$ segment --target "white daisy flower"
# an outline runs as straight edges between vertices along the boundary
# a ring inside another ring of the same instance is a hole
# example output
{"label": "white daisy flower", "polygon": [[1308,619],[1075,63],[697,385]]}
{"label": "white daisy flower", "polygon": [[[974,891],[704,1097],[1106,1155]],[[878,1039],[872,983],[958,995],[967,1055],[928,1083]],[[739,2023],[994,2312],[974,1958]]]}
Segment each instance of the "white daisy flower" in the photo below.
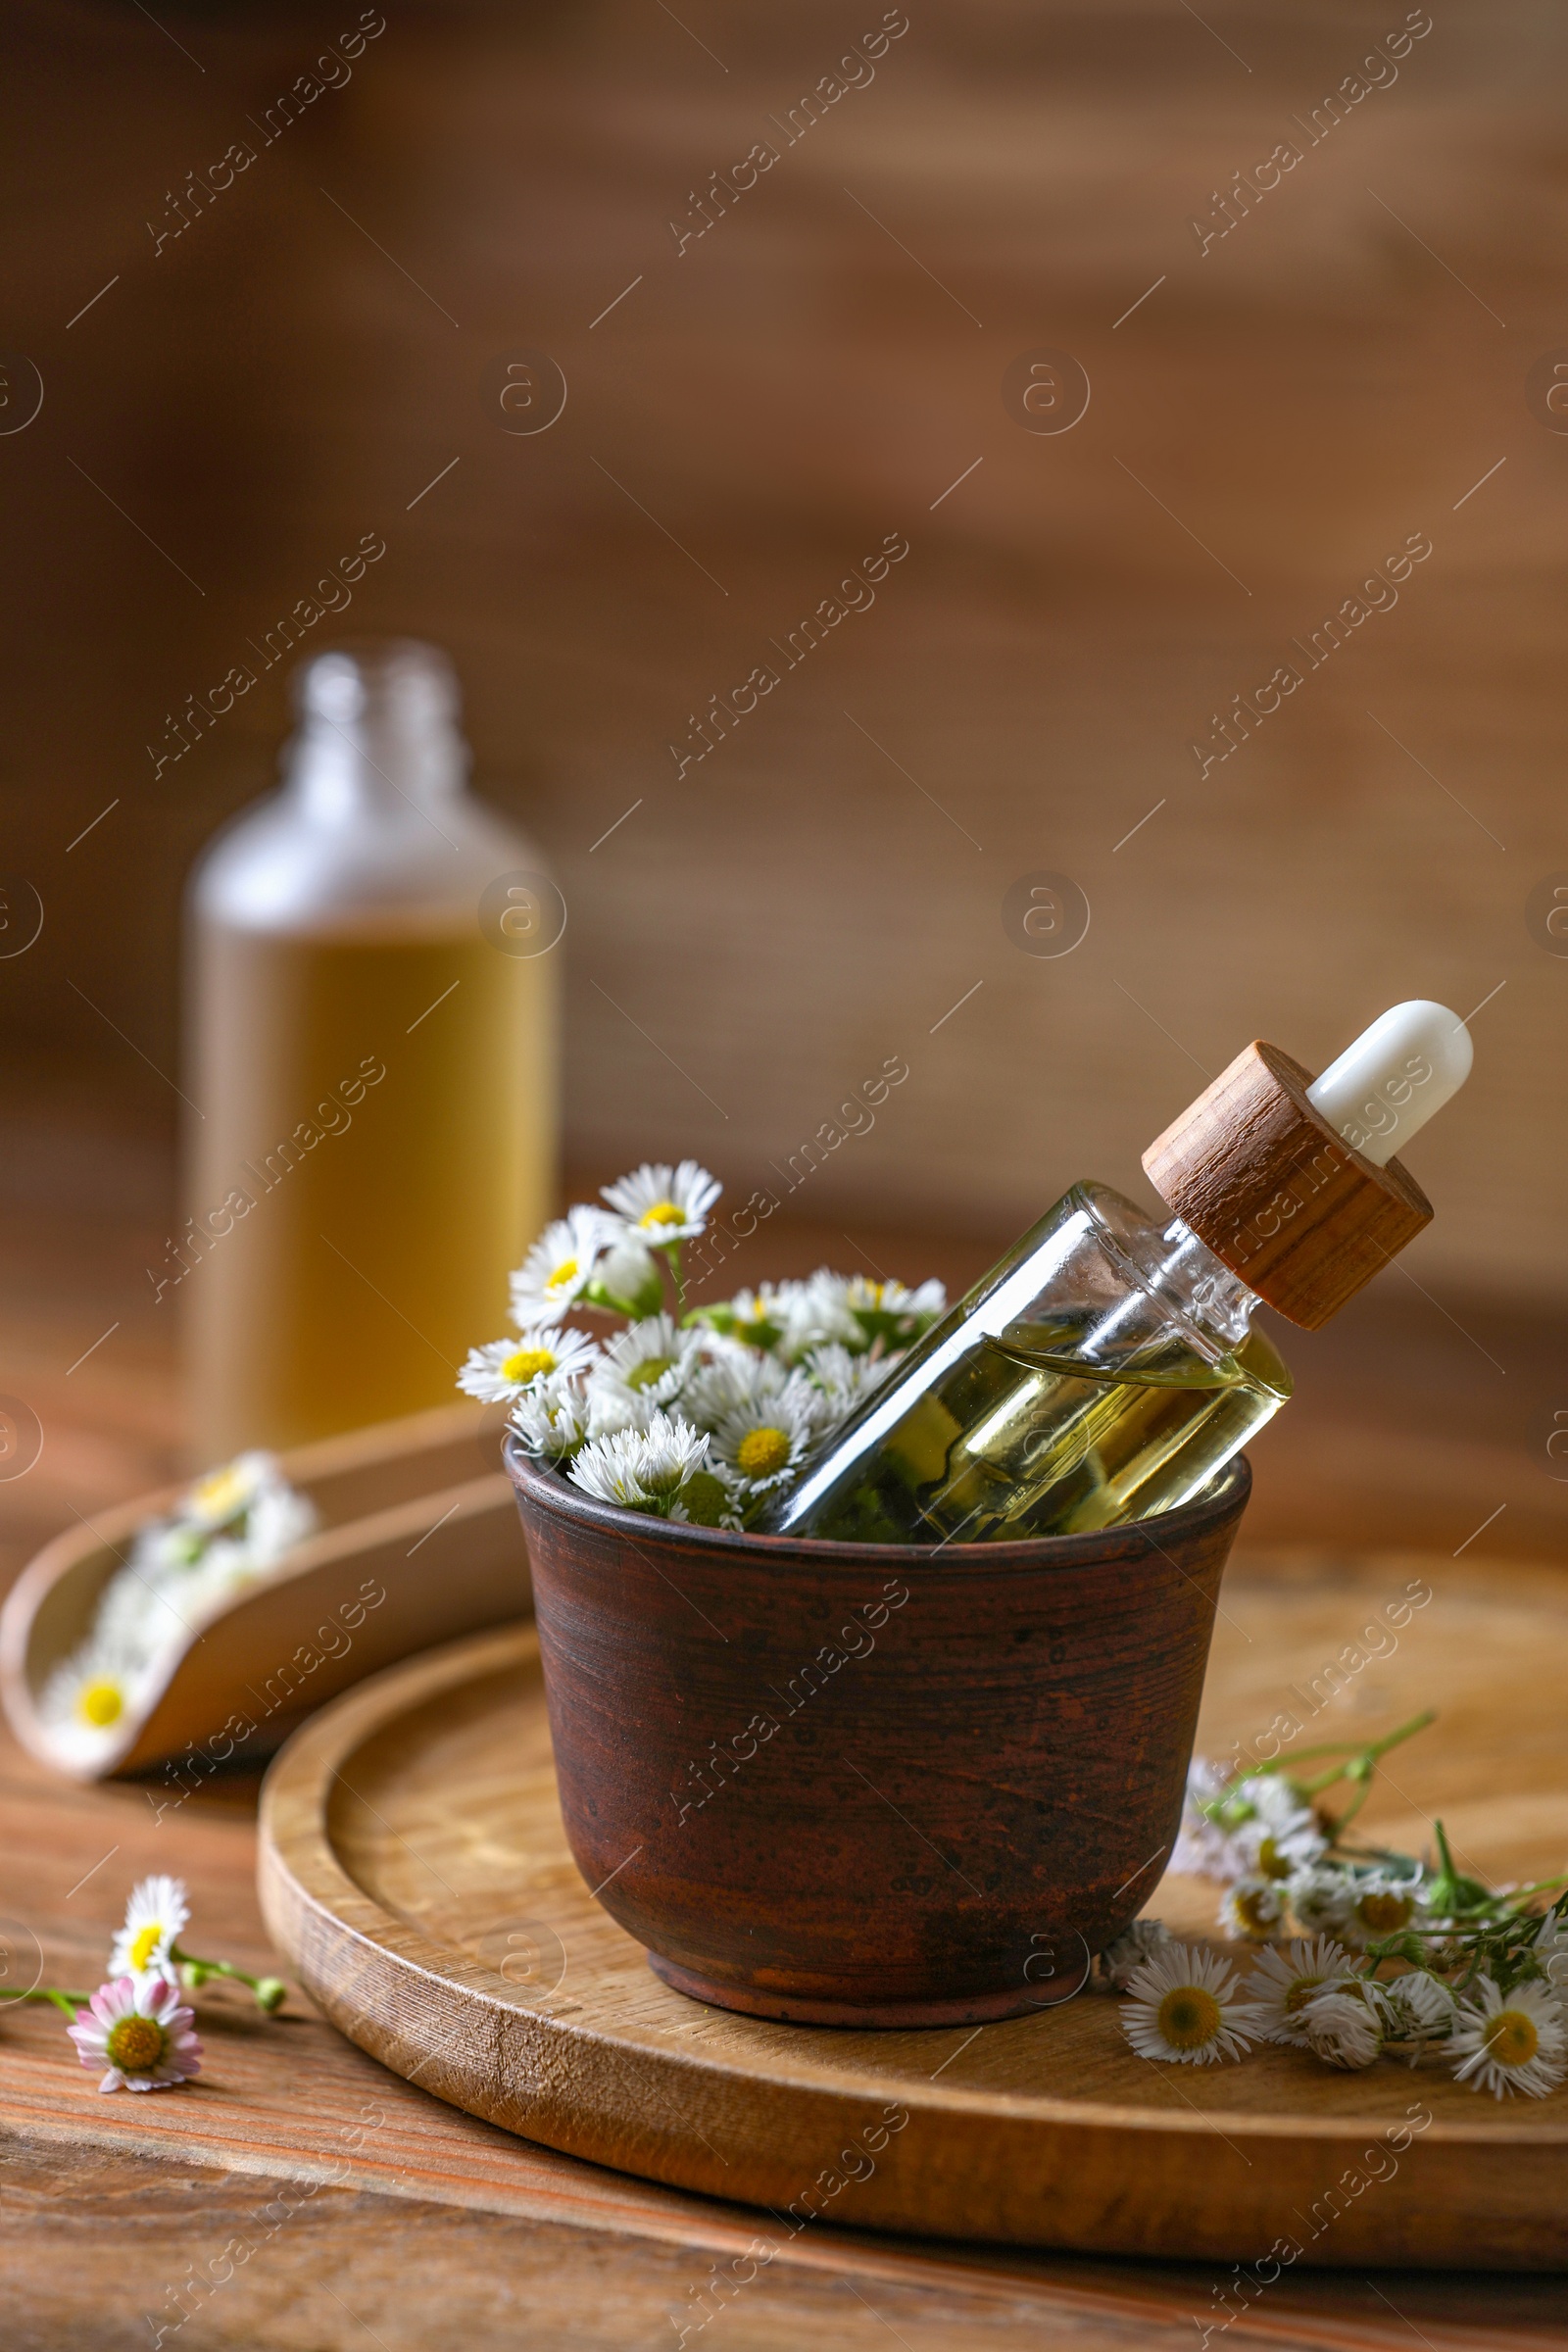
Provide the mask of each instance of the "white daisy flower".
{"label": "white daisy flower", "polygon": [[87,2007],[68,2030],[84,2068],[105,2068],[97,2088],[105,2094],[122,2088],[146,2092],[181,2083],[200,2072],[203,2046],[193,2031],[193,2010],[182,2004],[178,1986],[156,1975],[124,1976],[98,1988]]}
{"label": "white daisy flower", "polygon": [[1557,1993],[1547,1984],[1533,1979],[1504,1995],[1490,1977],[1482,1975],[1470,1995],[1459,2002],[1450,2046],[1457,2078],[1499,2098],[1516,2091],[1543,2097],[1562,2081],[1565,2072],[1563,2008]]}
{"label": "white daisy flower", "polygon": [[1258,1874],[1242,1877],[1230,1886],[1219,1910],[1217,1923],[1228,1936],[1264,1943],[1279,1934],[1283,1925],[1285,1905],[1281,1889],[1269,1877]]}
{"label": "white daisy flower", "polygon": [[93,1637],[52,1671],[38,1698],[40,1718],[63,1748],[83,1756],[98,1752],[106,1740],[116,1736],[140,1706],[146,1667],[137,1658]]}
{"label": "white daisy flower", "polygon": [[658,1412],[641,1435],[642,1453],[637,1472],[639,1482],[653,1498],[666,1505],[674,1500],[693,1474],[708,1467],[709,1435],[696,1429],[681,1414]]}
{"label": "white daisy flower", "polygon": [[256,1496],[267,1483],[280,1483],[280,1474],[275,1456],[264,1451],[250,1451],[204,1475],[189,1488],[174,1510],[175,1519],[212,1531],[229,1526],[246,1513]]}
{"label": "white daisy flower", "polygon": [[254,1494],[246,1516],[243,1543],[252,1569],[260,1572],[277,1564],[292,1548],[318,1531],[320,1516],[311,1498],[294,1490],[280,1474],[265,1482]]}
{"label": "white daisy flower", "polygon": [[690,1416],[710,1431],[743,1406],[780,1396],[791,1386],[792,1374],[776,1357],[741,1343],[714,1335],[707,1341],[707,1353],[690,1376],[683,1402]]}
{"label": "white daisy flower", "polygon": [[725,1337],[764,1351],[776,1348],[790,1319],[797,1296],[804,1287],[796,1282],[779,1285],[761,1284],[757,1290],[743,1289],[727,1301],[698,1310],[700,1320]]}
{"label": "white daisy flower", "polygon": [[1328,1842],[1311,1807],[1284,1775],[1260,1774],[1242,1782],[1226,1808],[1228,1817],[1234,1815],[1230,1832],[1237,1853],[1245,1859],[1248,1870],[1283,1882],[1326,1853]]}
{"label": "white daisy flower", "polygon": [[630,1509],[662,1514],[676,1498],[690,1475],[706,1466],[709,1438],[680,1417],[656,1412],[646,1430],[624,1430],[589,1441],[571,1462],[568,1476],[586,1492],[599,1499]]}
{"label": "white daisy flower", "polygon": [[1372,1872],[1352,1878],[1345,1893],[1345,1915],[1339,1931],[1346,1941],[1360,1948],[1402,1932],[1422,1919],[1421,1881],[1385,1872]]}
{"label": "white daisy flower", "polygon": [[853,1350],[838,1341],[815,1344],[803,1357],[799,1367],[812,1386],[820,1390],[838,1413],[848,1413],[889,1375],[903,1357],[900,1350],[880,1358]]}
{"label": "white daisy flower", "polygon": [[1255,2030],[1262,2039],[1299,2048],[1310,2047],[1303,2021],[1304,2008],[1321,1991],[1336,1988],[1352,1974],[1350,1958],[1342,1945],[1326,1936],[1293,1940],[1286,1948],[1272,1947],[1258,1953],[1246,1987]]}
{"label": "white daisy flower", "polygon": [[522,1331],[516,1340],[501,1340],[472,1349],[459,1376],[458,1386],[466,1394],[486,1403],[512,1402],[549,1379],[573,1379],[594,1369],[600,1358],[599,1347],[584,1335],[556,1323],[538,1323]]}
{"label": "white daisy flower", "polygon": [[188,1636],[192,1614],[186,1576],[179,1587],[166,1591],[166,1580],[130,1564],[117,1570],[102,1591],[93,1624],[92,1644],[133,1670],[138,1680],[166,1648],[181,1643]]}
{"label": "white daisy flower", "polygon": [[572,1456],[589,1438],[588,1410],[581,1393],[569,1384],[545,1383],[519,1396],[510,1417],[510,1424],[529,1453],[540,1459],[559,1460]]}
{"label": "white daisy flower", "polygon": [[1170,1933],[1160,1920],[1136,1919],[1098,1955],[1096,1983],[1102,1990],[1125,1990],[1132,1975],[1159,1951],[1173,1942]]}
{"label": "white daisy flower", "polygon": [[169,1955],[190,1917],[184,1882],[163,1874],[140,1880],[128,1898],[123,1926],[115,1936],[108,1966],[111,1979],[156,1974],[173,1978],[175,1968]]}
{"label": "white daisy flower", "polygon": [[653,1498],[637,1475],[642,1459],[642,1431],[627,1429],[589,1439],[569,1461],[568,1477],[592,1497],[628,1509],[647,1510],[653,1506]]}
{"label": "white daisy flower", "polygon": [[1371,2065],[1382,2051],[1379,2016],[1363,1992],[1337,1986],[1318,1992],[1299,2011],[1308,2048],[1327,2064],[1351,2072]]}
{"label": "white daisy flower", "polygon": [[635,1239],[625,1236],[612,1241],[597,1269],[593,1286],[594,1303],[607,1304],[631,1316],[645,1316],[659,1310],[664,1296],[663,1282],[652,1252]]}
{"label": "white daisy flower", "polygon": [[1355,1890],[1353,1874],[1339,1866],[1325,1862],[1312,1864],[1291,1878],[1287,1884],[1288,1900],[1298,1920],[1308,1933],[1338,1936],[1346,1931]]}
{"label": "white daisy flower", "polygon": [[674,1168],[665,1163],[647,1163],[612,1185],[601,1188],[601,1196],[625,1221],[626,1225],[646,1238],[650,1245],[663,1247],[698,1237],[706,1228],[708,1215],[722,1191],[721,1185],[690,1157]]}
{"label": "white daisy flower", "polygon": [[1219,1799],[1230,1784],[1231,1774],[1221,1765],[1196,1756],[1190,1763],[1181,1826],[1171,1854],[1170,1869],[1181,1874],[1202,1877],[1224,1883],[1244,1874],[1245,1866],[1234,1854],[1228,1836],[1205,1808]]}
{"label": "white daisy flower", "polygon": [[671,1521],[740,1531],[744,1523],[741,1509],[746,1483],[710,1458],[688,1475],[667,1514]]}
{"label": "white daisy flower", "polygon": [[1396,1978],[1385,1981],[1367,1980],[1369,1990],[1383,2017],[1386,2036],[1393,2041],[1421,2042],[1447,2035],[1453,2028],[1456,1998],[1448,1986],[1436,1977],[1420,1969],[1412,1969]]}
{"label": "white daisy flower", "polygon": [[823,1400],[804,1383],[792,1384],[773,1396],[760,1396],[737,1408],[722,1419],[712,1439],[715,1459],[744,1477],[753,1497],[785,1484],[803,1463],[816,1437],[816,1409]]}
{"label": "white daisy flower", "polygon": [[1558,1992],[1568,1991],[1568,1917],[1555,1909],[1546,1914],[1533,1947],[1536,1960],[1543,1969],[1546,1979]]}
{"label": "white daisy flower", "polygon": [[526,1255],[523,1265],[511,1276],[512,1311],[520,1328],[531,1328],[535,1323],[559,1321],[591,1281],[601,1259],[614,1237],[615,1226],[604,1211],[586,1204],[570,1207],[565,1217],[550,1225]]}
{"label": "white daisy flower", "polygon": [[702,1343],[699,1332],[680,1330],[667,1313],[661,1313],[635,1323],[607,1343],[602,1360],[590,1388],[591,1398],[622,1393],[663,1407],[679,1397],[696,1364]]}
{"label": "white daisy flower", "polygon": [[875,1280],[858,1275],[849,1279],[844,1301],[869,1340],[879,1336],[907,1340],[918,1336],[947,1311],[946,1291],[941,1283],[930,1279],[911,1291],[894,1278]]}
{"label": "white daisy flower", "polygon": [[1250,2041],[1250,2019],[1245,2004],[1237,2000],[1234,1972],[1227,1963],[1174,1940],[1152,1954],[1130,1977],[1120,2014],[1123,2030],[1136,2052],[1150,2059],[1203,2065],[1243,2056]]}

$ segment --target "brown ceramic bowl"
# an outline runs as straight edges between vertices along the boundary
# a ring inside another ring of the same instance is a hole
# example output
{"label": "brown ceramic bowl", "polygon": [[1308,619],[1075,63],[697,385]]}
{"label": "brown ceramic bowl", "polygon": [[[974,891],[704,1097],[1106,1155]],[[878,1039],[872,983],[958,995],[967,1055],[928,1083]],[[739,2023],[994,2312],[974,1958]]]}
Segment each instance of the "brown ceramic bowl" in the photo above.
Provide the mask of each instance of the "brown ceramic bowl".
{"label": "brown ceramic bowl", "polygon": [[1077,1989],[1097,1953],[1135,1916],[1153,1888],[1177,1832],[1221,1575],[1251,1481],[1239,1457],[1200,1500],[1144,1522],[1094,1534],[944,1548],[835,1544],[679,1526],[602,1504],[507,1446],[527,1540],[564,1828],[583,1878],[669,1984],[703,2000],[771,2018],[861,2027],[982,2023],[1043,2006]]}

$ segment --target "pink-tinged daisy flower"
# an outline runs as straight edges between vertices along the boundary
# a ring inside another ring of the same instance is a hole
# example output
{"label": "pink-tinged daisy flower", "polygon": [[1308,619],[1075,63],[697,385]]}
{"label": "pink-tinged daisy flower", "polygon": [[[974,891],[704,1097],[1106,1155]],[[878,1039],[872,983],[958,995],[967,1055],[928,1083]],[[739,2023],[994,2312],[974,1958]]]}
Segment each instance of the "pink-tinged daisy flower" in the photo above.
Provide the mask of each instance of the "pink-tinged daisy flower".
{"label": "pink-tinged daisy flower", "polygon": [[178,1986],[157,1976],[123,1977],[100,1986],[85,2010],[68,2030],[86,2069],[106,2068],[98,2086],[102,2094],[124,2088],[141,2092],[172,2086],[188,2080],[201,2070],[202,2046],[192,2028],[193,2011],[182,2003]]}

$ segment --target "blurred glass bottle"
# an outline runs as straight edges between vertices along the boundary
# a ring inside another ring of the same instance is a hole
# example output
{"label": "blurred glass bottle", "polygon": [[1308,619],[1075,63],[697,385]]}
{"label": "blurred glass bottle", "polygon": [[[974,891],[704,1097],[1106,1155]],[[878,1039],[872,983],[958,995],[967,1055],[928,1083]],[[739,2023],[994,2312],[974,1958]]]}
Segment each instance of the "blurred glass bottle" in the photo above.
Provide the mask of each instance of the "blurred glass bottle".
{"label": "blurred glass bottle", "polygon": [[167,1269],[185,1304],[194,1440],[203,1460],[219,1460],[247,1446],[285,1446],[448,1401],[473,1333],[504,1314],[507,1271],[551,1213],[556,1174],[559,940],[565,909],[528,837],[467,793],[456,678],[442,654],[417,642],[386,641],[325,651],[295,674],[299,729],[283,751],[283,789],[242,813],[206,851],[191,879],[187,977],[188,1134],[185,1223]]}

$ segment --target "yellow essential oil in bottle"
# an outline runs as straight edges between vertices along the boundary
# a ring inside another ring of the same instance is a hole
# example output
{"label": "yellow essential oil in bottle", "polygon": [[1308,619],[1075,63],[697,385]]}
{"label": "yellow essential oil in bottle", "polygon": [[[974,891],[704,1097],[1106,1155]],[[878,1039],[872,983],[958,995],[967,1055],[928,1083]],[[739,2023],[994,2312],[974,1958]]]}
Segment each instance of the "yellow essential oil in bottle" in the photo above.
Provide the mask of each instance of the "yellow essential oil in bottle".
{"label": "yellow essential oil in bottle", "polygon": [[282,1446],[449,1401],[472,1334],[505,1318],[506,1271],[550,1213],[557,1170],[557,954],[549,953],[554,894],[528,840],[466,792],[452,674],[430,648],[396,644],[325,653],[301,673],[301,727],[285,758],[285,791],[243,816],[208,853],[193,882],[188,1021],[187,1226],[166,1271],[184,1311],[196,1446],[207,1461],[255,1446]]}

